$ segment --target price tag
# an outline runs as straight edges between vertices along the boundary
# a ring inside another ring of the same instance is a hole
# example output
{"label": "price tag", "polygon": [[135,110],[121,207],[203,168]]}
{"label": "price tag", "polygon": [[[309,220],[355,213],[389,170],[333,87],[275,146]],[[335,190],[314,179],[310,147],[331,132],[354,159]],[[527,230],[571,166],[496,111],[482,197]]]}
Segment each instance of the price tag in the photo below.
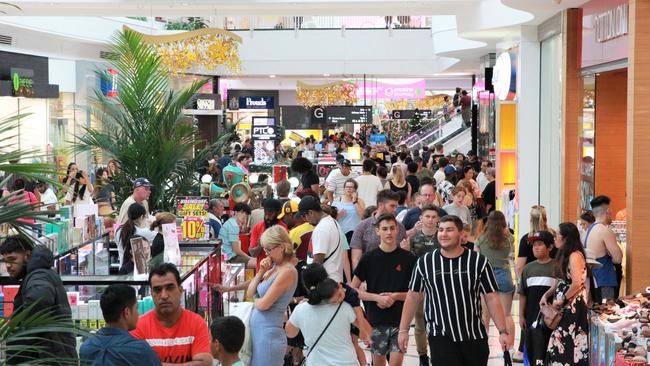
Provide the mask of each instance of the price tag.
{"label": "price tag", "polygon": [[181,225],[182,229],[182,234],[183,240],[191,240],[204,239],[206,231],[205,224],[204,220],[199,217],[184,217]]}

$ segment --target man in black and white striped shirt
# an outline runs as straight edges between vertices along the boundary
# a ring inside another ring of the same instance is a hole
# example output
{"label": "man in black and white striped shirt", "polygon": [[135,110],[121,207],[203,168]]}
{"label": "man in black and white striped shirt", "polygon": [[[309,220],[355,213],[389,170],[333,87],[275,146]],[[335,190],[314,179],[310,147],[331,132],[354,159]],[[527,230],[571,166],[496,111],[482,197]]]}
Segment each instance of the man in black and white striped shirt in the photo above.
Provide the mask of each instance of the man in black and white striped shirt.
{"label": "man in black and white striped shirt", "polygon": [[461,237],[463,229],[463,222],[457,216],[449,215],[441,218],[438,230],[438,239],[441,249],[428,253],[418,259],[412,275],[410,287],[403,309],[398,340],[400,346],[404,352],[408,345],[408,332],[413,319],[418,301],[424,296],[425,314],[431,352],[431,364],[448,366],[487,365],[489,354],[488,333],[481,319],[481,295],[484,295],[489,313],[500,333],[499,342],[504,350],[509,349],[513,342],[513,335],[508,334],[505,317],[501,306],[494,274],[490,265],[485,257],[476,252],[461,247]]}

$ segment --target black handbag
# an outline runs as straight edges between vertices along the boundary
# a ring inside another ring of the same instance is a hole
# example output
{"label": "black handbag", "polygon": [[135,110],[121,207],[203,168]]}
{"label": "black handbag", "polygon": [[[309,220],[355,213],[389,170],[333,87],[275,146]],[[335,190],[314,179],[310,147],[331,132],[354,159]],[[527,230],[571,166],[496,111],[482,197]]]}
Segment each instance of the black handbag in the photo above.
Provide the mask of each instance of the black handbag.
{"label": "black handbag", "polygon": [[541,365],[545,364],[546,354],[547,348],[551,333],[551,330],[546,327],[543,320],[543,316],[540,311],[536,320],[531,327],[526,328],[524,334],[525,339],[524,346],[525,355],[528,360],[530,365]]}

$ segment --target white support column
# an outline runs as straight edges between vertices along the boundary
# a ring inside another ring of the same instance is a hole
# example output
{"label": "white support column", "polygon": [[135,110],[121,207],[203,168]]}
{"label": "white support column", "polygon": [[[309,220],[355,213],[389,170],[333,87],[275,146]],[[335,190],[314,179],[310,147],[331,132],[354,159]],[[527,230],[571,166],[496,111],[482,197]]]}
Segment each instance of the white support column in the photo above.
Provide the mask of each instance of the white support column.
{"label": "white support column", "polygon": [[530,207],[539,203],[539,185],[540,181],[539,170],[539,124],[540,68],[540,46],[537,36],[537,26],[521,26],[520,31],[519,57],[517,75],[517,137],[518,159],[517,165],[518,179],[518,232],[520,237],[529,230],[529,217]]}

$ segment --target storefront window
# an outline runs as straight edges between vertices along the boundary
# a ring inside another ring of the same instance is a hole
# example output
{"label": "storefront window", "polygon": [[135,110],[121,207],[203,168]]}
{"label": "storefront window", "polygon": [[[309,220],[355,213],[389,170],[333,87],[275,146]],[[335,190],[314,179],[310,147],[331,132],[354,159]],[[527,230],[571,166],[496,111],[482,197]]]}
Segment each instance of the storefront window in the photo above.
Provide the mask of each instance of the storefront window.
{"label": "storefront window", "polygon": [[591,75],[584,78],[583,108],[581,129],[580,132],[580,170],[581,172],[579,184],[580,200],[580,206],[582,211],[586,211],[590,209],[590,200],[594,197],[595,187],[595,151],[594,147],[595,140],[594,136],[595,128],[595,76]]}

